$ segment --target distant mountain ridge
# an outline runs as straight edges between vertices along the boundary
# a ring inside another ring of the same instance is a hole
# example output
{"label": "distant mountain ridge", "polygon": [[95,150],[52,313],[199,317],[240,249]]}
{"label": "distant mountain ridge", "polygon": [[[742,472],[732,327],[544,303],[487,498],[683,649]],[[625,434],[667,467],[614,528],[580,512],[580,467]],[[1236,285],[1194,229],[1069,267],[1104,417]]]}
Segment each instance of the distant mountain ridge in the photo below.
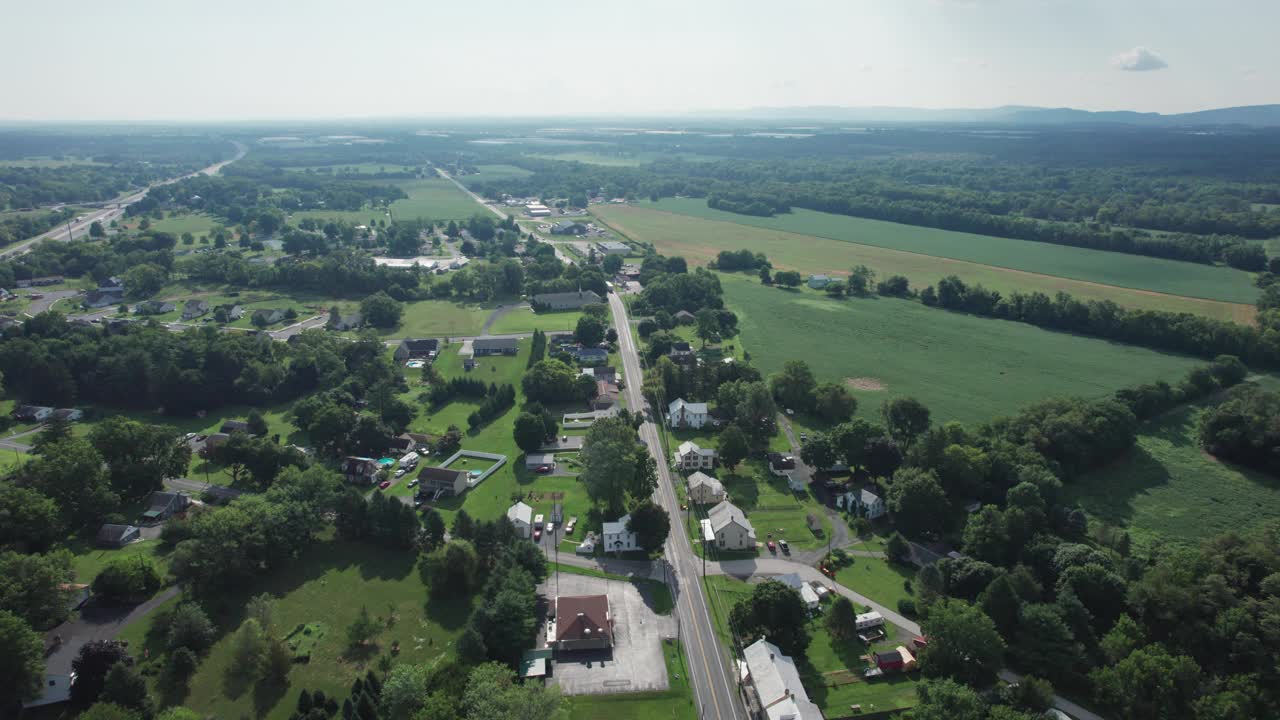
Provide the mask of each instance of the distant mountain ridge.
{"label": "distant mountain ridge", "polygon": [[1280,104],[1211,109],[1193,112],[1170,114],[1129,111],[1090,111],[1071,108],[1052,108],[1025,106],[1008,106],[980,109],[930,109],[899,107],[851,107],[825,106],[752,108],[745,111],[706,113],[732,117],[777,121],[783,120],[852,123],[968,123],[1024,125],[1105,124],[1124,124],[1148,126],[1165,126],[1241,125],[1259,127],[1280,127]]}

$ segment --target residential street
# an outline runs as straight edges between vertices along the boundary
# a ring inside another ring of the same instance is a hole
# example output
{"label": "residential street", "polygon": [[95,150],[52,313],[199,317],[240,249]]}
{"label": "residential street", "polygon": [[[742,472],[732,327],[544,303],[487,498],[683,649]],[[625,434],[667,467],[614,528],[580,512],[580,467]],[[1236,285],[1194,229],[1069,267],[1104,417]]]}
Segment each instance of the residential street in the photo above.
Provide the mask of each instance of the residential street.
{"label": "residential street", "polygon": [[[705,592],[700,581],[702,561],[694,553],[685,529],[666,454],[654,422],[650,418],[640,427],[640,435],[655,459],[658,477],[657,499],[670,515],[672,529],[664,553],[673,574],[668,580],[672,586],[679,623],[691,670],[690,677],[701,718],[746,718],[746,710],[738,691],[734,661],[721,646],[715,632]],[[644,377],[624,304],[616,292],[608,295],[615,328],[619,330],[619,353],[624,365],[629,406],[639,411],[647,405],[640,391]]]}

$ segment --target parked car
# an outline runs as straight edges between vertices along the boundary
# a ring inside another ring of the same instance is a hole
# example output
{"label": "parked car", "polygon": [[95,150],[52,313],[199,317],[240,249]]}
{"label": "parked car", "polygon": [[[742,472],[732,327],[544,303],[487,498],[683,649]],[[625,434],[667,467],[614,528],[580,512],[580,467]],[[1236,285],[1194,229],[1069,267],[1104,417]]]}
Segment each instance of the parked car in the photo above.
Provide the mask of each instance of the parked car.
{"label": "parked car", "polygon": [[534,518],[533,524],[537,527],[541,527],[544,521],[544,514],[536,514]]}
{"label": "parked car", "polygon": [[555,527],[555,522],[548,522],[546,525],[546,533],[550,535],[550,534],[554,533]]}
{"label": "parked car", "polygon": [[408,481],[407,486],[410,487],[414,487],[418,484],[419,480],[415,478]]}
{"label": "parked car", "polygon": [[790,553],[789,545],[785,539],[780,539],[778,542],[779,546],[783,553],[789,555]]}
{"label": "parked car", "polygon": [[390,487],[391,483],[390,480],[384,480],[378,484],[379,489],[385,490]]}
{"label": "parked car", "polygon": [[802,442],[807,441],[808,438],[807,433],[801,432],[803,433],[800,433],[799,437]]}
{"label": "parked car", "polygon": [[545,464],[536,467],[534,472],[541,473],[545,473],[550,472],[552,466]]}
{"label": "parked car", "polygon": [[540,526],[536,526],[533,531],[533,538],[536,543],[541,539],[542,532],[542,528]]}
{"label": "parked car", "polygon": [[767,541],[767,547],[770,553],[776,554],[777,550],[776,546],[773,540]]}
{"label": "parked car", "polygon": [[397,478],[401,477],[406,474],[406,470],[403,468],[399,468],[401,469],[397,469],[394,475]]}

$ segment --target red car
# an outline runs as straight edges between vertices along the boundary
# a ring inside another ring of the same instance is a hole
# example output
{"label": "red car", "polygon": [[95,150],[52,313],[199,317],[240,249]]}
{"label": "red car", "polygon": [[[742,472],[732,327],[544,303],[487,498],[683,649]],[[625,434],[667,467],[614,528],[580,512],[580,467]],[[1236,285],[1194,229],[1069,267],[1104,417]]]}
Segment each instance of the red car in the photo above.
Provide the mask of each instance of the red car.
{"label": "red car", "polygon": [[544,464],[536,467],[534,472],[541,473],[546,473],[551,471],[551,466]]}
{"label": "red car", "polygon": [[385,480],[379,483],[379,488],[384,490],[390,487],[391,483],[389,480]]}
{"label": "red car", "polygon": [[536,543],[540,540],[542,533],[542,527],[535,527],[533,531],[533,538]]}
{"label": "red car", "polygon": [[770,552],[776,554],[776,547],[774,542],[771,540],[767,542],[767,547]]}

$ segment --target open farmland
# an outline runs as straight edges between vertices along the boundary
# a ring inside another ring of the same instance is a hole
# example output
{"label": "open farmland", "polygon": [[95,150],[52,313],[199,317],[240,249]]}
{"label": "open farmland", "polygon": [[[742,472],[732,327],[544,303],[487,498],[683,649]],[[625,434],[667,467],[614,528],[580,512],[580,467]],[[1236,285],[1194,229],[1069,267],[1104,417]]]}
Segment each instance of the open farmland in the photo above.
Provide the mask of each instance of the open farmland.
{"label": "open farmland", "polygon": [[369,181],[399,186],[409,197],[394,201],[391,206],[391,218],[386,217],[384,209],[367,207],[352,211],[342,210],[310,210],[295,212],[291,217],[295,222],[305,218],[341,220],[347,222],[364,224],[372,220],[408,220],[420,218],[436,221],[461,220],[483,212],[481,208],[450,181],[440,178],[405,180],[377,180]]}
{"label": "open farmland", "polygon": [[513,165],[501,164],[481,165],[477,167],[477,172],[467,175],[457,176],[458,180],[469,187],[471,184],[527,177],[533,172]]}
{"label": "open farmland", "polygon": [[653,206],[661,210],[698,217],[861,244],[1123,287],[1227,302],[1252,303],[1257,295],[1250,273],[1234,269],[1158,258],[937,229],[800,209],[774,217],[755,217],[708,208],[702,199],[663,199]]}
{"label": "open farmland", "polygon": [[787,291],[762,285],[752,277],[721,275],[727,304],[740,317],[741,343],[764,373],[777,372],[788,359],[806,359],[820,381],[846,381],[860,403],[859,414],[872,419],[884,398],[914,396],[931,408],[935,422],[951,420],[973,423],[1014,412],[1038,400],[1056,396],[1102,397],[1120,388],[1160,379],[1177,380],[1199,362],[1194,359],[1080,336],[1043,330],[1030,325],[948,312],[910,301],[884,298],[833,300],[813,291]]}
{"label": "open farmland", "polygon": [[[1068,501],[1078,502],[1090,516],[1092,526],[1104,523],[1127,530],[1136,548],[1146,549],[1171,543],[1192,544],[1229,531],[1243,534],[1280,518],[1280,480],[1261,472],[1220,461],[1202,450],[1197,435],[1200,415],[1213,401],[1180,407],[1141,426],[1136,446],[1114,463],[1067,484]],[[1258,381],[1266,390],[1280,390],[1280,381],[1266,376]]]}
{"label": "open farmland", "polygon": [[[797,269],[805,273],[831,272],[844,275],[854,265],[865,264],[882,275],[899,274],[908,277],[913,287],[921,288],[951,274],[1005,293],[1013,290],[1046,292],[1049,296],[1063,291],[1083,300],[1110,300],[1127,307],[1190,313],[1225,320],[1250,323],[1257,312],[1253,305],[1196,298],[1084,281],[881,247],[752,226],[740,223],[705,219],[642,207],[622,205],[597,205],[592,210],[597,217],[630,239],[653,244],[660,253],[683,256],[694,264],[706,264],[721,250],[744,249],[765,253],[777,269]],[[1130,257],[1115,253],[1104,253],[1107,259]],[[1040,243],[1010,241],[1040,247],[1056,247]],[[1074,253],[1085,251],[1066,247]],[[1146,263],[1155,259],[1138,258]]]}

